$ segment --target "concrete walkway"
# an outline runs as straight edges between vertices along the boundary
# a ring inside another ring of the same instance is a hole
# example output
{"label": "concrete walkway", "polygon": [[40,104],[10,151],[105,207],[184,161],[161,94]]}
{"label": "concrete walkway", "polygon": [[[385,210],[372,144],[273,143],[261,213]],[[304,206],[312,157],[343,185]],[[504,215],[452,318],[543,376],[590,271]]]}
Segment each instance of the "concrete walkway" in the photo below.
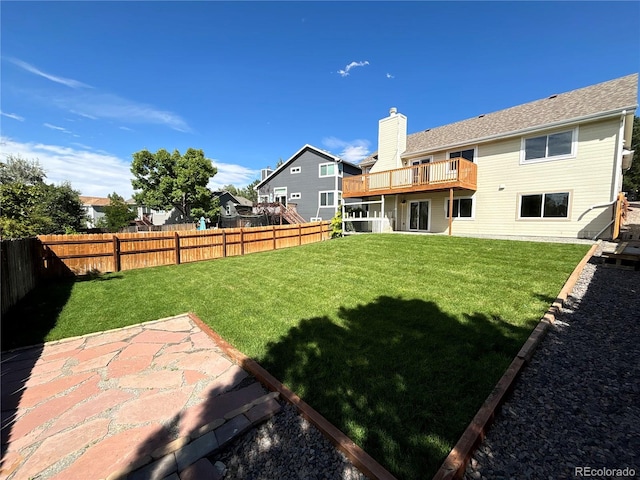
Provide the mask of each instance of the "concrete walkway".
{"label": "concrete walkway", "polygon": [[278,411],[277,393],[269,393],[241,368],[226,357],[214,341],[187,314],[177,317],[4,353],[2,359],[2,463],[0,479],[163,479],[216,478],[214,468],[203,458]]}

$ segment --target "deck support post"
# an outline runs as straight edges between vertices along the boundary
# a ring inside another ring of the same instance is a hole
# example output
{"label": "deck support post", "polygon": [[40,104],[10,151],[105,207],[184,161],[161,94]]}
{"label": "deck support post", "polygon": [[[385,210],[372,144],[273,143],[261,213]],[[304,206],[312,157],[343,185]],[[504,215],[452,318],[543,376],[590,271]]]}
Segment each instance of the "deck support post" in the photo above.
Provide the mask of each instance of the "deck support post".
{"label": "deck support post", "polygon": [[453,188],[449,188],[449,217],[448,222],[449,220],[448,231],[448,235],[451,236],[452,234],[452,223],[453,203]]}

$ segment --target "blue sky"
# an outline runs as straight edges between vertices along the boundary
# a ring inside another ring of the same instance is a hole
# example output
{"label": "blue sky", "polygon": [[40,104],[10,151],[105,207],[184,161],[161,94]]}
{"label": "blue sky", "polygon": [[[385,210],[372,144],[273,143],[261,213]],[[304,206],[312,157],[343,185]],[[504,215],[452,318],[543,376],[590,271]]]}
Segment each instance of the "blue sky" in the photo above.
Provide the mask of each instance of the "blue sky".
{"label": "blue sky", "polygon": [[219,169],[210,186],[244,186],[259,176],[259,169],[287,159],[308,142],[354,163],[377,149],[377,125],[393,105],[408,118],[409,133],[419,131],[634,73],[640,71],[640,2],[115,2],[1,2],[1,155],[16,154],[40,160],[51,182],[69,181],[84,195],[105,196],[114,191],[126,197],[132,195],[129,166],[133,152],[142,150],[201,148]]}

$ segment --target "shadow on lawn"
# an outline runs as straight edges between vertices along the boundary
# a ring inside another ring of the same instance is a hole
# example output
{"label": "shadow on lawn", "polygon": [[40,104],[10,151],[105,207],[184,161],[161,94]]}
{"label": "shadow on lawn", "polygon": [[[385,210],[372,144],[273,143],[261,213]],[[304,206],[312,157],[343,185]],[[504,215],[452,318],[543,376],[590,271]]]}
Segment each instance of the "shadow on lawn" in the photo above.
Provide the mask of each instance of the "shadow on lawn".
{"label": "shadow on lawn", "polygon": [[269,344],[267,353],[259,362],[399,478],[408,479],[431,478],[523,343],[531,329],[513,326],[495,317],[491,318],[481,313],[466,314],[463,321],[442,312],[435,303],[382,296],[368,304],[351,309],[339,308],[340,325],[325,317],[304,319],[277,342]]}
{"label": "shadow on lawn", "polygon": [[[32,376],[32,371],[43,350],[43,344],[49,332],[55,327],[59,315],[69,299],[75,282],[91,280],[109,280],[118,276],[95,276],[89,277],[67,278],[44,282],[39,285],[2,316],[0,337],[1,341],[2,359],[0,393],[0,404],[2,419],[0,438],[2,456],[0,462],[0,469],[6,469],[5,456],[20,402],[27,382]],[[26,346],[34,346],[13,352],[12,349]]]}

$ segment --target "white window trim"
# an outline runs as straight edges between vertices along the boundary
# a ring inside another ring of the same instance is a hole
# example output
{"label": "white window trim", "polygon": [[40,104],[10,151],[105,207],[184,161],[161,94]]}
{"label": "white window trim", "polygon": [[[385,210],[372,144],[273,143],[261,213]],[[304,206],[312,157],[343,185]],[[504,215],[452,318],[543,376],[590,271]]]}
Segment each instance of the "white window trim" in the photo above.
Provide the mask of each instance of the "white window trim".
{"label": "white window trim", "polygon": [[[470,221],[475,220],[476,206],[475,196],[454,196],[454,200],[469,199],[472,201],[471,217],[452,217],[453,221]],[[448,220],[447,210],[449,203],[449,198],[445,196],[444,209],[444,217]]]}
{"label": "white window trim", "polygon": [[[535,135],[531,135],[521,138],[520,161],[521,165],[540,163],[542,163],[551,161],[564,160],[577,157],[579,127],[577,126],[573,128],[550,131],[544,133],[539,133]],[[526,152],[525,149],[526,140],[534,138],[542,137],[565,132],[572,131],[571,153],[567,154],[528,160],[525,159]]]}
{"label": "white window trim", "polygon": [[290,167],[290,174],[297,174],[301,173],[301,168],[300,166]]}
{"label": "white window trim", "polygon": [[310,220],[310,222],[315,222],[322,221],[322,217],[311,217]]}
{"label": "white window trim", "polygon": [[301,199],[301,194],[300,192],[290,193],[290,199],[292,200]]}
{"label": "white window trim", "polygon": [[[538,222],[542,221],[549,222],[564,222],[571,221],[571,214],[573,194],[573,190],[567,189],[539,192],[518,193],[518,200],[516,218],[519,221],[529,221]],[[543,195],[543,199],[541,207],[541,215],[544,211],[544,196],[548,194],[555,194],[558,193],[568,193],[567,217],[546,217],[542,216],[538,217],[521,217],[522,196],[539,195]]]}
{"label": "white window trim", "polygon": [[[335,162],[327,162],[319,164],[319,171],[318,169],[319,174],[319,178],[322,178],[333,177],[337,176],[337,170],[338,170]],[[322,170],[322,166],[326,166],[327,165],[333,165],[334,167],[333,171],[334,170],[333,174],[327,175],[322,175],[321,170]]]}
{"label": "white window trim", "polygon": [[[319,208],[336,208],[338,204],[337,205],[338,199],[338,194],[342,192],[334,190],[328,190],[326,191],[319,191],[318,194],[318,204]],[[321,202],[322,194],[325,193],[323,194],[329,193],[333,193],[334,203],[331,205],[322,205]]]}
{"label": "white window trim", "polygon": [[285,197],[287,194],[287,187],[275,187],[273,190],[274,197],[275,196],[283,196],[283,193]]}

